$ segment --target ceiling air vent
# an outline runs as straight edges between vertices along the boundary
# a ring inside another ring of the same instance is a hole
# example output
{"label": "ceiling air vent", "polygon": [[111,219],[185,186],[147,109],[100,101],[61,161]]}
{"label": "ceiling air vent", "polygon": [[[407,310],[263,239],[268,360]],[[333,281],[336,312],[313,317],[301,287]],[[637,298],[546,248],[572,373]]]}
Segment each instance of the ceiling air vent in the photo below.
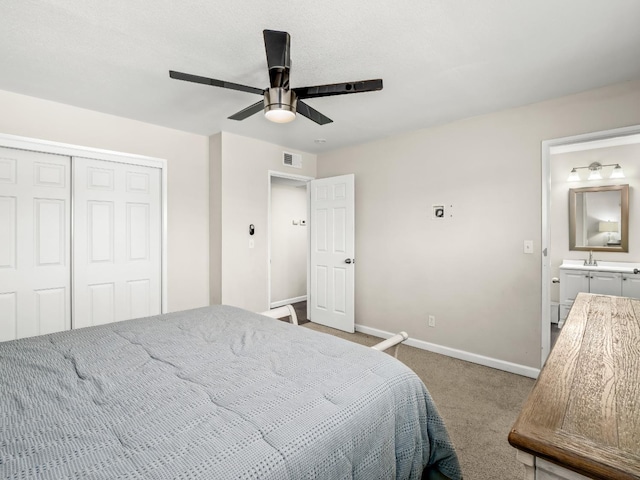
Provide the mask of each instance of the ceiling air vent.
{"label": "ceiling air vent", "polygon": [[302,168],[302,158],[301,154],[294,154],[286,152],[283,152],[283,164],[290,167],[297,168]]}

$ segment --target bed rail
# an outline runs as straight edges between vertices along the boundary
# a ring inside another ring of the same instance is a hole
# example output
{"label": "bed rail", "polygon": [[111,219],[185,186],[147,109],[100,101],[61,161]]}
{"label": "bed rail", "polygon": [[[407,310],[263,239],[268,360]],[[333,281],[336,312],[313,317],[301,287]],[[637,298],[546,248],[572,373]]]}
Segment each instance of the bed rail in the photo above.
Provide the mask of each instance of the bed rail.
{"label": "bed rail", "polygon": [[[288,317],[291,324],[298,325],[297,315],[293,306],[289,304],[284,306],[259,313],[262,315],[277,319]],[[402,331],[397,334],[371,347],[372,348],[379,351],[384,351],[395,346],[394,357],[397,358],[398,350],[399,345],[408,339],[409,337],[407,333]]]}
{"label": "bed rail", "polygon": [[290,317],[290,323],[294,325],[298,325],[297,315],[293,306],[289,304],[284,306],[273,309],[259,313],[262,315],[268,316],[273,318],[278,319],[286,317]]}
{"label": "bed rail", "polygon": [[397,334],[371,347],[372,348],[379,351],[384,351],[395,346],[394,357],[397,358],[398,348],[400,344],[408,339],[409,337],[407,333],[402,331]]}

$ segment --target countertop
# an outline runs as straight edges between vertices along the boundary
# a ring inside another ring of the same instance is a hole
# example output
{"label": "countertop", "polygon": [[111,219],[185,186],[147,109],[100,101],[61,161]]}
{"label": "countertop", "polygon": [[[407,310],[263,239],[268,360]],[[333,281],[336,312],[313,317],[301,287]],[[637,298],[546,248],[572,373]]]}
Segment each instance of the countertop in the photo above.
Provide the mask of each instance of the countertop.
{"label": "countertop", "polygon": [[628,298],[579,293],[557,341],[508,437],[511,445],[519,449],[594,479],[640,479],[640,300]]}
{"label": "countertop", "polygon": [[597,265],[584,265],[584,260],[563,260],[563,262],[559,268],[562,269],[581,270],[588,271],[616,272],[627,273],[635,273],[634,270],[636,269],[640,270],[640,263],[620,262],[597,261]]}

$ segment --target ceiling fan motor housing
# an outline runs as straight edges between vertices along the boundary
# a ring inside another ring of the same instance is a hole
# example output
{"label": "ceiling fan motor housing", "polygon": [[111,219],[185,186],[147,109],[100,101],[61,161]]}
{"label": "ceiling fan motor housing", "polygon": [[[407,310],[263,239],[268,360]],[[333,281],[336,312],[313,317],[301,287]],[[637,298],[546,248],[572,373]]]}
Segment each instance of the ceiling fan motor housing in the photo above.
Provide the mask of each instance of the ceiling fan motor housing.
{"label": "ceiling fan motor housing", "polygon": [[264,109],[265,113],[272,110],[282,110],[289,111],[295,114],[296,112],[297,96],[293,90],[286,89],[279,87],[272,88],[265,91],[264,98]]}

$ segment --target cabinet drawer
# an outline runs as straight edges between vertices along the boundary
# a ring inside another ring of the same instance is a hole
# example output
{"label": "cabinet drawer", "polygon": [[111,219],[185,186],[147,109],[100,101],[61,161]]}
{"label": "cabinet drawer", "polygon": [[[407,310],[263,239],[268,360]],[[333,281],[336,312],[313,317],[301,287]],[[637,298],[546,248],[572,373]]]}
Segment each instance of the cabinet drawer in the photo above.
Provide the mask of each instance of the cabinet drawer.
{"label": "cabinet drawer", "polygon": [[589,292],[596,294],[622,296],[622,273],[604,272],[589,272],[590,276]]}

